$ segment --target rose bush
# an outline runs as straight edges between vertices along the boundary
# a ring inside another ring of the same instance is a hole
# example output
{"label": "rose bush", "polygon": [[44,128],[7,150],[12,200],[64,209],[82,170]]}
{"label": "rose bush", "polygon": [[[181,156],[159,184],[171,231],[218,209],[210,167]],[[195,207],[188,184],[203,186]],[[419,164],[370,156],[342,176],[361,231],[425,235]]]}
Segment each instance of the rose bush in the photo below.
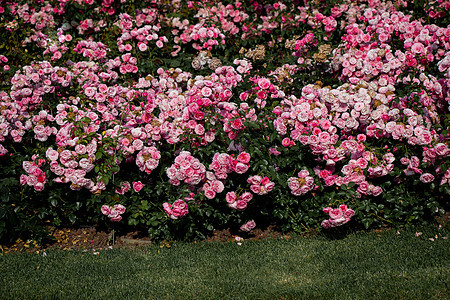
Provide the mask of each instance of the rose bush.
{"label": "rose bush", "polygon": [[[152,238],[201,239],[213,229],[228,227],[249,231],[256,226],[278,225],[285,231],[320,227],[324,208],[331,215],[324,227],[341,225],[351,220],[351,226],[376,226],[387,223],[397,226],[429,222],[448,208],[449,181],[450,33],[449,1],[430,2],[421,0],[388,2],[379,0],[355,1],[153,1],[130,2],[122,0],[72,1],[5,1],[0,4],[1,25],[0,87],[0,158],[1,170],[0,235],[4,238],[20,235],[38,235],[43,224],[95,224],[104,221],[98,211],[106,212],[123,227],[132,226],[147,230]],[[353,208],[346,218],[336,214],[332,208],[345,205]],[[114,207],[126,207],[120,214]]]}

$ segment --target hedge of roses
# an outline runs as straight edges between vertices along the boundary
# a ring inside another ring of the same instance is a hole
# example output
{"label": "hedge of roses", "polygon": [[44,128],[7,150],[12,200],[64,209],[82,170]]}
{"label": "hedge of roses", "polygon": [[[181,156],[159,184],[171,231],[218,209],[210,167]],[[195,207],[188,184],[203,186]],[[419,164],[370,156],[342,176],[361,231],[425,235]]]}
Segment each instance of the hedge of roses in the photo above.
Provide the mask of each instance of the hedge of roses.
{"label": "hedge of roses", "polygon": [[38,0],[34,1],[2,1],[0,5],[0,165],[0,235],[4,240],[21,234],[38,237],[45,225],[77,225],[115,222],[121,226],[148,230],[153,239],[196,239],[222,227],[249,232],[256,226],[278,225],[285,231],[300,231],[322,226],[324,230],[341,225],[366,228],[388,224],[398,226],[429,222],[448,208],[449,181],[450,35],[449,1],[402,0],[385,2],[380,0],[354,1],[207,1],[153,0],[141,1],[109,0]]}

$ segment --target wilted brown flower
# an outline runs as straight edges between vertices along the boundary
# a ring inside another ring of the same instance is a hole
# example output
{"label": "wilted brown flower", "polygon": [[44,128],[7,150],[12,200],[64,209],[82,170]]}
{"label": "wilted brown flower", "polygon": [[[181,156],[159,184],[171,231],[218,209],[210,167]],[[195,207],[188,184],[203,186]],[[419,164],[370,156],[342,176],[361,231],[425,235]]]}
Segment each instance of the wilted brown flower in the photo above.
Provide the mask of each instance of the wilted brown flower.
{"label": "wilted brown flower", "polygon": [[219,59],[215,57],[214,57],[208,62],[208,66],[212,71],[213,69],[213,71],[222,66],[222,64],[220,60],[221,59]]}

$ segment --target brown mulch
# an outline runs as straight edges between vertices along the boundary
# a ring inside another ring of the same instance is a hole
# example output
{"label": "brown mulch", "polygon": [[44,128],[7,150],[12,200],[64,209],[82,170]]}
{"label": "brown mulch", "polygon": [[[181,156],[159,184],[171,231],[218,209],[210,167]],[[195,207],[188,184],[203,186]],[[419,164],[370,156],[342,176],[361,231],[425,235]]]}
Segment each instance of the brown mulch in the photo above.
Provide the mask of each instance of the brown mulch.
{"label": "brown mulch", "polygon": [[[152,241],[141,232],[135,231],[119,235],[114,237],[114,245],[113,242],[112,232],[108,232],[100,229],[98,231],[95,226],[83,228],[57,228],[49,227],[49,232],[54,235],[54,240],[43,245],[39,245],[36,241],[19,239],[10,245],[0,245],[0,253],[15,253],[19,252],[36,253],[44,253],[46,249],[75,250],[85,250],[94,251],[116,248],[134,248],[152,244]],[[238,242],[237,239],[241,238],[245,240],[260,240],[272,238],[278,238],[289,239],[291,236],[283,234],[276,226],[270,226],[265,229],[256,228],[249,233],[239,232],[232,232],[228,229],[222,230],[216,230],[205,240],[209,242]],[[163,247],[171,244],[165,241],[158,244]]]}
{"label": "brown mulch", "polygon": [[[49,227],[49,231],[54,237],[54,241],[40,246],[36,241],[19,239],[10,245],[0,245],[0,254],[7,253],[19,253],[24,252],[45,253],[45,249],[78,250],[95,251],[121,247],[122,248],[135,248],[148,245],[153,243],[145,233],[136,231],[129,232],[115,236],[113,245],[113,239],[112,232],[97,228],[94,226],[82,228],[59,228]],[[276,226],[270,226],[265,229],[256,228],[248,233],[240,231],[235,232],[228,229],[220,230],[216,230],[205,240],[208,242],[239,242],[240,238],[246,240],[283,239],[290,239],[291,235],[282,233]],[[444,226],[450,222],[450,211],[437,219],[438,223]],[[160,247],[170,247],[170,241],[164,241],[159,243]],[[376,233],[390,229],[388,227],[375,230]],[[312,231],[304,235],[313,235],[317,233]]]}

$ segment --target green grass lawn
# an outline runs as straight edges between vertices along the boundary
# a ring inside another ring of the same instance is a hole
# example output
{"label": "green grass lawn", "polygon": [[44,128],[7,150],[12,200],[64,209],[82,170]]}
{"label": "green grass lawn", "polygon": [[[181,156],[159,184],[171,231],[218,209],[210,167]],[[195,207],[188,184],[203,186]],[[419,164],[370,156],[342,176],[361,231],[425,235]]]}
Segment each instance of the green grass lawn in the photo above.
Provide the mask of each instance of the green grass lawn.
{"label": "green grass lawn", "polygon": [[[0,257],[0,299],[305,299],[449,299],[448,291],[450,268],[449,241],[442,238],[448,233],[429,228],[419,237],[414,236],[415,231],[400,231],[400,235],[394,230],[381,233],[354,233],[340,239],[331,239],[323,236],[309,237],[297,237],[287,240],[245,241],[240,245],[233,243],[174,243],[171,248],[161,248],[157,245],[139,249],[117,249],[101,251],[96,255],[91,251],[47,251],[47,255],[37,254],[7,254]],[[428,239],[437,235],[433,242]]]}

